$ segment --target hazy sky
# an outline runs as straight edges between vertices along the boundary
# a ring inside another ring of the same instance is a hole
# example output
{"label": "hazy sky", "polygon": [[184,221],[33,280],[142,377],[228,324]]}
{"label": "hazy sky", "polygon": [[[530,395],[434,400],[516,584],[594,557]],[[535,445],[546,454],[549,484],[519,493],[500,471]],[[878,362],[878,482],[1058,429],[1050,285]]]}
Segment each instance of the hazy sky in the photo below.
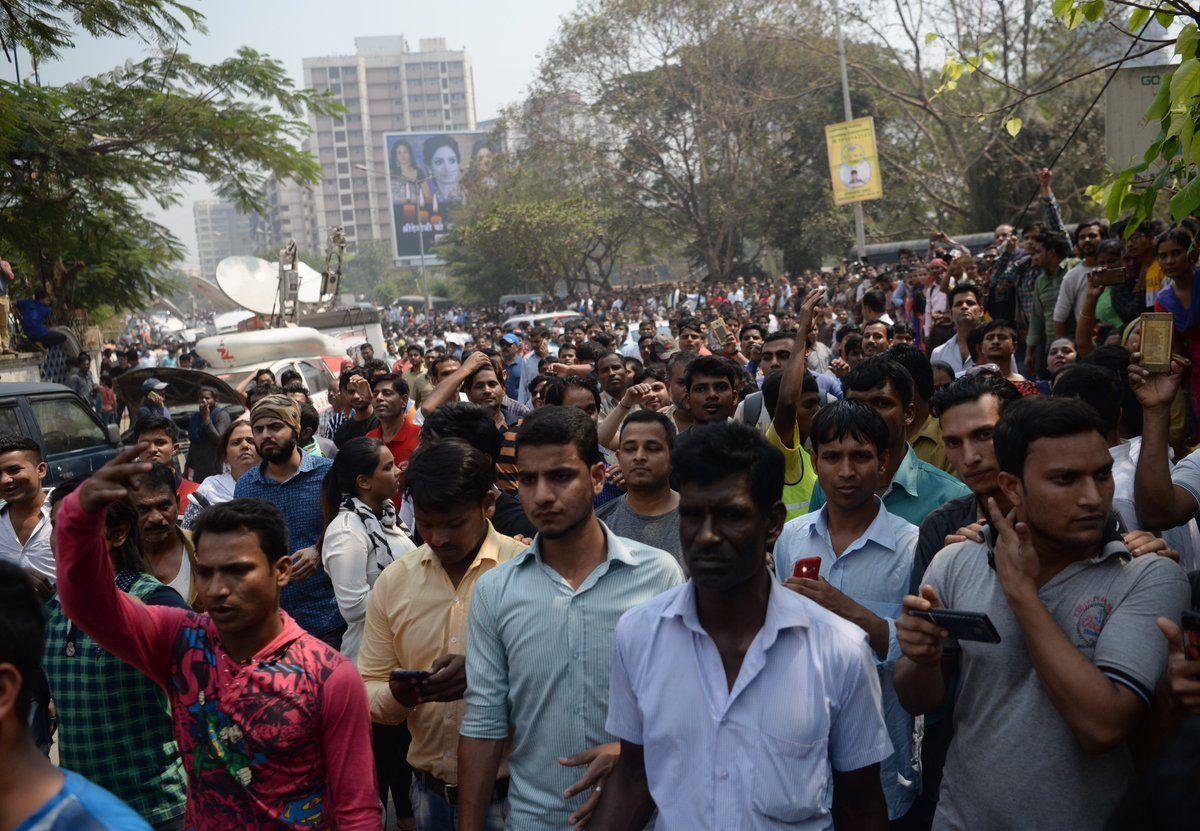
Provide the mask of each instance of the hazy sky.
{"label": "hazy sky", "polygon": [[[535,73],[538,59],[556,31],[561,17],[572,10],[576,0],[438,0],[424,3],[375,0],[339,0],[333,3],[309,0],[191,0],[207,19],[208,34],[192,34],[187,50],[195,59],[214,63],[231,55],[245,44],[281,60],[298,85],[301,79],[301,62],[304,57],[353,53],[355,36],[403,34],[415,50],[421,37],[444,37],[450,49],[466,48],[473,62],[477,119],[494,118],[499,108],[518,99]],[[129,58],[144,57],[147,47],[138,40],[84,39],[58,62],[40,67],[42,83],[58,84],[107,70]],[[198,183],[185,191],[181,204],[164,212],[151,203],[147,210],[174,233],[194,252],[196,246],[191,202],[212,195],[206,184]],[[0,58],[0,77],[13,80],[13,67]],[[22,73],[29,69],[23,59]]]}

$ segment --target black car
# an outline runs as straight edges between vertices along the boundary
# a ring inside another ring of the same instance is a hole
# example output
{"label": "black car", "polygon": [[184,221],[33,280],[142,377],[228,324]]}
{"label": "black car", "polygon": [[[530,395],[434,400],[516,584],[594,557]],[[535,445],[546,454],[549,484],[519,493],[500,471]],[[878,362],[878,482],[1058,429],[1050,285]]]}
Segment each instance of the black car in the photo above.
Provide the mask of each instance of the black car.
{"label": "black car", "polygon": [[120,448],[118,431],[116,425],[104,425],[91,406],[66,386],[47,383],[0,383],[0,433],[13,433],[33,438],[42,446],[48,474],[42,485],[49,488],[65,479],[95,471],[118,453]]}

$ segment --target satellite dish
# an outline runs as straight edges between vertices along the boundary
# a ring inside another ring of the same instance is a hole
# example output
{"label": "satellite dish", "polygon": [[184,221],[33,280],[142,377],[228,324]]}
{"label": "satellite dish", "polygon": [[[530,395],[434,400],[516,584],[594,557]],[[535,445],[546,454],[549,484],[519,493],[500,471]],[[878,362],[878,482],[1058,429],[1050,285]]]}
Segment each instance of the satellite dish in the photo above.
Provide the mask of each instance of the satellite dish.
{"label": "satellite dish", "polygon": [[243,321],[254,317],[256,315],[252,311],[244,310],[237,310],[224,313],[215,316],[214,321],[214,328],[219,332],[236,331],[238,324]]}
{"label": "satellite dish", "polygon": [[299,277],[299,289],[298,300],[303,303],[319,303],[328,298],[328,294],[324,298],[321,294],[322,280],[322,274],[305,263],[298,260],[296,266]]}
{"label": "satellite dish", "polygon": [[279,284],[278,265],[251,256],[232,256],[221,260],[216,267],[216,281],[219,288],[232,302],[245,309],[260,314],[270,314],[279,312],[278,303]]}
{"label": "satellite dish", "polygon": [[[261,314],[271,314],[280,312],[278,299],[279,283],[279,263],[248,256],[234,256],[223,259],[216,267],[216,281],[222,292],[232,301],[242,308]],[[299,278],[299,291],[298,298],[301,303],[319,303],[329,298],[321,295],[322,274],[299,260],[296,267]]]}

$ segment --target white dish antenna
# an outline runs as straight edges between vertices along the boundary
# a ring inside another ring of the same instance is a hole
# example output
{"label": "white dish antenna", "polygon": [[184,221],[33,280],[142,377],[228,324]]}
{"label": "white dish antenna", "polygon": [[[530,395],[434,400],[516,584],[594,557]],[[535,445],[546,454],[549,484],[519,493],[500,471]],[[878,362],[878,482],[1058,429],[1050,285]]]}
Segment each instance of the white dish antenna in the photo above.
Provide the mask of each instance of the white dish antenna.
{"label": "white dish antenna", "polygon": [[245,309],[260,314],[271,314],[279,311],[278,304],[279,285],[278,266],[256,257],[244,256],[233,256],[221,260],[216,267],[216,281],[219,288],[231,301]]}
{"label": "white dish antenna", "polygon": [[[279,314],[279,263],[248,256],[234,256],[223,259],[216,267],[216,281],[220,289],[230,300],[243,308],[259,314]],[[296,266],[299,278],[299,289],[298,298],[301,303],[319,303],[329,298],[320,294],[322,279],[322,274],[303,262],[297,262]]]}
{"label": "white dish antenna", "polygon": [[217,332],[236,331],[238,324],[255,316],[253,312],[242,309],[223,313],[215,316],[213,323]]}

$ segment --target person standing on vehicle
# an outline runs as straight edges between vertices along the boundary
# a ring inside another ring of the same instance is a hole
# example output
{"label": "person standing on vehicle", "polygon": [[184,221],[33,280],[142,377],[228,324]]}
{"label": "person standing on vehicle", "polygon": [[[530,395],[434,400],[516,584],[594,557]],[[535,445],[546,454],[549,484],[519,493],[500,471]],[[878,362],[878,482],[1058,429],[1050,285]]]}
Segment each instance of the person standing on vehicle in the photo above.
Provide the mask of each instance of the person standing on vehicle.
{"label": "person standing on vehicle", "polygon": [[0,259],[0,354],[11,355],[18,354],[10,347],[10,336],[8,320],[11,309],[9,295],[10,288],[15,279],[10,263],[5,260]]}
{"label": "person standing on vehicle", "polygon": [[198,410],[189,417],[188,432],[190,445],[185,467],[188,478],[196,482],[201,482],[208,477],[221,473],[222,461],[218,452],[221,437],[229,425],[231,420],[227,411],[218,405],[216,392],[213,388],[205,386],[200,388],[198,399]]}

